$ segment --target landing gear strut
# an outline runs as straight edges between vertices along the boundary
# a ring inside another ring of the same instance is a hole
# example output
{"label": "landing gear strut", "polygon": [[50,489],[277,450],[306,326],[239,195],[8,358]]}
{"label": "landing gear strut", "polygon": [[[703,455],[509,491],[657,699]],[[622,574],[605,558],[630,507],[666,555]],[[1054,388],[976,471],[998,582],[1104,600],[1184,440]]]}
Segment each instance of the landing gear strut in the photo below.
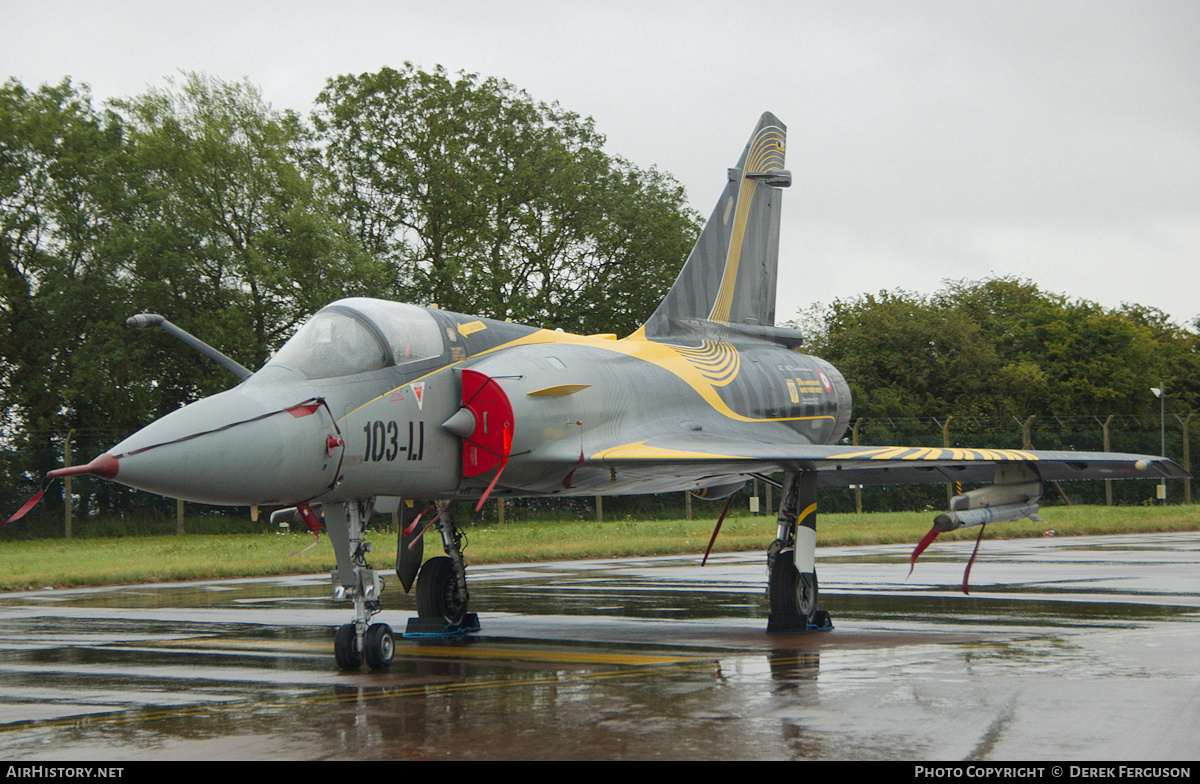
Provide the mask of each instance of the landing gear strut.
{"label": "landing gear strut", "polygon": [[767,632],[799,632],[832,629],[828,613],[818,609],[818,583],[815,570],[816,516],[816,472],[787,472],[785,479],[778,520],[777,538],[768,549],[768,594],[770,609]]}
{"label": "landing gear strut", "polygon": [[418,617],[409,620],[405,634],[454,634],[478,629],[478,616],[467,611],[469,600],[462,549],[462,535],[448,513],[442,513],[436,522],[443,541],[443,547],[447,555],[431,558],[422,565],[416,579],[416,600]]}
{"label": "landing gear strut", "polygon": [[356,502],[349,502],[344,506],[347,524],[344,530],[339,526],[326,526],[337,557],[338,567],[332,574],[334,599],[352,599],[355,610],[355,621],[340,627],[335,634],[335,657],[339,666],[345,670],[358,670],[365,661],[371,669],[385,669],[392,663],[395,646],[393,632],[387,624],[369,624],[370,617],[380,611],[379,597],[383,589],[383,580],[364,560],[371,547],[364,540],[364,525],[372,510],[369,502],[363,508]]}

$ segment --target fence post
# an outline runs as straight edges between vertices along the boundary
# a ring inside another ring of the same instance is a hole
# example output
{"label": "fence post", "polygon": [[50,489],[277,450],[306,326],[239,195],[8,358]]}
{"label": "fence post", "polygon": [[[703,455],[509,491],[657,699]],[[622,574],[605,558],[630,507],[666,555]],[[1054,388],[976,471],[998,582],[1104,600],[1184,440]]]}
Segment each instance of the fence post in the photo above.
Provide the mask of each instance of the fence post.
{"label": "fence post", "polygon": [[[944,448],[950,449],[949,425],[954,416],[948,415],[942,427]],[[955,484],[952,483],[947,485],[947,509],[951,508],[951,504],[955,494]]]}
{"label": "fence post", "polygon": [[[858,417],[852,428],[852,446],[859,446],[859,429],[863,421],[864,417]],[[855,485],[855,498],[856,514],[862,514],[862,485]]]}
{"label": "fence post", "polygon": [[[1110,446],[1110,434],[1109,427],[1114,415],[1110,414],[1102,425],[1103,441],[1103,447],[1105,452],[1111,451]],[[1105,483],[1105,490],[1106,506],[1113,506],[1112,491],[1112,480],[1106,478]]]}
{"label": "fence post", "polygon": [[[64,480],[64,534],[67,539],[72,539],[73,506],[72,485],[72,478],[68,475]],[[64,444],[63,461],[64,468],[70,467],[72,463],[71,442],[76,429],[70,429],[68,433]]]}
{"label": "fence post", "polygon": [[[1190,424],[1195,412],[1191,412],[1185,419],[1180,420],[1183,427],[1182,439],[1183,457],[1183,467],[1186,473],[1191,473],[1190,462],[1189,436]],[[1185,496],[1185,503],[1189,504],[1192,502],[1191,495],[1191,486],[1192,480],[1188,478],[1184,480]],[[1177,413],[1175,418],[1179,419]]]}

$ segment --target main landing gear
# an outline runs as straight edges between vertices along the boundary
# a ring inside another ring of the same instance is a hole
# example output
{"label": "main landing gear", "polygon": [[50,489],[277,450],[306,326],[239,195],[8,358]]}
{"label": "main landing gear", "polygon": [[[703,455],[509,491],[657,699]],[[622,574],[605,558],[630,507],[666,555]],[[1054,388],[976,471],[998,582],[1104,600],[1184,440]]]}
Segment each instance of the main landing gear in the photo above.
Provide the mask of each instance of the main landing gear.
{"label": "main landing gear", "polygon": [[478,615],[468,612],[469,594],[466,583],[465,564],[462,554],[462,533],[458,530],[449,514],[445,512],[435,519],[447,555],[431,558],[421,566],[416,578],[416,601],[418,617],[409,620],[405,633],[411,635],[438,635],[455,634],[478,629]]}
{"label": "main landing gear", "polygon": [[815,567],[816,520],[816,472],[788,472],[785,477],[779,514],[777,539],[768,547],[768,594],[770,609],[767,632],[802,632],[832,629],[828,613],[818,609],[819,590]]}

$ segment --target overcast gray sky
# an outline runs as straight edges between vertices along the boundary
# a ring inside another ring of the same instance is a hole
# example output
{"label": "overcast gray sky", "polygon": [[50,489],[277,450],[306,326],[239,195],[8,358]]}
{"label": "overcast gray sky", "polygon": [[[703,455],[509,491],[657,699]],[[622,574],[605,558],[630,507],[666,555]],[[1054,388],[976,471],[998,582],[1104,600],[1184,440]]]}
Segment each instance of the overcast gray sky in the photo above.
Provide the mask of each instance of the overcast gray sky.
{"label": "overcast gray sky", "polygon": [[1116,307],[1125,302],[1160,308],[1182,325],[1200,317],[1200,2],[1189,0],[989,2],[910,0],[904,2],[572,0],[560,2],[277,1],[0,0],[0,74],[32,87],[66,77],[90,85],[96,101],[136,95],[185,69],[258,84],[273,106],[307,113],[327,77],[411,63],[504,78],[536,98],[591,116],[608,139],[608,151],[644,167],[656,166],[682,181],[692,203],[706,218],[761,111],[773,111],[789,126],[788,163],[795,180],[784,201],[778,318],[785,321],[810,305],[887,289],[933,293],[945,280],[1017,275],[1048,291]]}

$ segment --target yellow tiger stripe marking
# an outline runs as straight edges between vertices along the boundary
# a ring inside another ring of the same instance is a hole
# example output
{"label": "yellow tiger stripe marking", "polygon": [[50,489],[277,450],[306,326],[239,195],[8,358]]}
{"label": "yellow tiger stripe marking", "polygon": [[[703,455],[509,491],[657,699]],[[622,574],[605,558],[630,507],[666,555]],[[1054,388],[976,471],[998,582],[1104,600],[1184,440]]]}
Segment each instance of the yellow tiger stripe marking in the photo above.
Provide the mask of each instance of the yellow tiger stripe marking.
{"label": "yellow tiger stripe marking", "polygon": [[596,461],[611,459],[719,459],[742,460],[744,457],[671,449],[649,446],[643,441],[609,448],[593,454],[589,459]]}
{"label": "yellow tiger stripe marking", "polygon": [[[729,384],[736,378],[740,368],[740,355],[733,346],[719,341],[709,348],[693,349],[668,345],[654,341],[631,338],[616,341],[549,330],[539,330],[530,334],[513,340],[472,356],[472,360],[516,346],[555,344],[585,345],[634,358],[650,363],[674,375],[690,387],[718,413],[733,421],[748,422],[835,421],[835,416],[829,415],[783,417],[749,417],[733,411],[714,388]],[[720,375],[707,373],[687,355],[717,350],[716,345],[721,345],[729,358],[730,368]],[[361,409],[389,396],[395,389],[364,404],[341,418],[339,422]],[[451,362],[426,374],[420,380],[457,366],[460,362]]]}
{"label": "yellow tiger stripe marking", "polygon": [[733,346],[722,341],[712,342],[706,340],[700,349],[670,347],[691,362],[714,386],[725,386],[732,382],[740,370],[740,355]]}
{"label": "yellow tiger stripe marking", "polygon": [[915,460],[938,461],[982,461],[995,462],[1018,461],[1037,461],[1038,457],[1034,454],[1023,450],[964,449],[954,448],[920,447],[896,447],[872,447],[830,456],[828,460],[853,460],[857,459],[888,460],[895,459],[909,461]]}
{"label": "yellow tiger stripe marking", "polygon": [[886,449],[874,448],[864,450],[831,456],[831,460],[843,460],[861,458],[875,455]]}
{"label": "yellow tiger stripe marking", "polygon": [[710,320],[728,322],[735,287],[746,226],[757,182],[743,178],[739,190],[736,216],[732,231],[720,288],[712,309],[709,315]]}
{"label": "yellow tiger stripe marking", "polygon": [[740,258],[750,211],[757,185],[756,181],[745,178],[745,174],[767,171],[773,168],[782,168],[784,161],[784,142],[783,135],[777,126],[769,126],[762,129],[753,141],[739,188],[737,209],[719,291],[709,316],[710,320],[728,322],[740,263]]}

